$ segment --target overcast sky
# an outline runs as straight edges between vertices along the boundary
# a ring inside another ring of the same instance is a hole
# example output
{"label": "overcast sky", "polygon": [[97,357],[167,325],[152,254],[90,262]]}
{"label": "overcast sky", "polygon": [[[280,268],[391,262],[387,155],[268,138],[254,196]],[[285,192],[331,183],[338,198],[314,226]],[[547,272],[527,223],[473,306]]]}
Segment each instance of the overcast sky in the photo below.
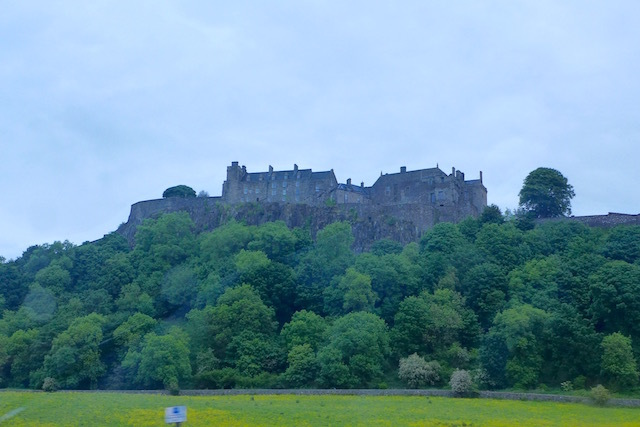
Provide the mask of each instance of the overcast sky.
{"label": "overcast sky", "polygon": [[517,208],[518,193],[527,174],[539,166],[558,168],[574,187],[573,214],[639,213],[640,183],[640,1],[620,1],[297,1],[0,1],[0,255],[12,260],[32,245],[67,239],[76,244],[102,237],[127,220],[131,203],[160,197],[166,188],[181,183],[220,196],[227,165],[236,160],[252,171],[293,168],[293,164],[319,171],[333,168],[339,181],[374,183],[380,173],[440,166],[448,174],[454,166],[474,180],[482,169],[489,202],[504,208]]}

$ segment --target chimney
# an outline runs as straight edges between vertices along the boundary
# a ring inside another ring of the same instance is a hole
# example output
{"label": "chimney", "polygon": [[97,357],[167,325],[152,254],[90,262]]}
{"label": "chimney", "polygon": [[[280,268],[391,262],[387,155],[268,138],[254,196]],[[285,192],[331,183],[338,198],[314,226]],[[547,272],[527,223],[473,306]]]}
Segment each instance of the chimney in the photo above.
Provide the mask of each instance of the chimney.
{"label": "chimney", "polygon": [[452,177],[455,177],[456,173],[455,174],[456,170],[455,167],[452,167]]}
{"label": "chimney", "polygon": [[483,174],[481,170],[480,172],[480,181],[482,184],[483,180]]}
{"label": "chimney", "polygon": [[269,167],[269,173],[273,173],[273,168],[270,164]]}
{"label": "chimney", "polygon": [[349,185],[350,186],[352,181],[351,178],[348,178],[347,181],[347,185]]}
{"label": "chimney", "polygon": [[402,166],[400,169],[401,174],[402,173],[406,173],[406,166]]}
{"label": "chimney", "polygon": [[364,189],[364,182],[361,182],[361,188]]}
{"label": "chimney", "polygon": [[237,167],[238,165],[238,161],[233,161],[232,163],[232,167]]}
{"label": "chimney", "polygon": [[297,172],[298,170],[298,165],[296,164],[294,164],[294,172]]}
{"label": "chimney", "polygon": [[244,165],[243,164],[242,169],[243,174],[246,174],[246,166]]}

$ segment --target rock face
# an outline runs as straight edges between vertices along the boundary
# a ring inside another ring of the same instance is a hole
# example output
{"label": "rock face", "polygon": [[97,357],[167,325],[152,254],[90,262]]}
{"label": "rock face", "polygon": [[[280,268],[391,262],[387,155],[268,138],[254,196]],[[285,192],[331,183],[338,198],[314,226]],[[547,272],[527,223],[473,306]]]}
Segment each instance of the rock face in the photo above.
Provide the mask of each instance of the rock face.
{"label": "rock face", "polygon": [[145,219],[156,218],[165,213],[179,212],[183,211],[188,213],[195,224],[198,232],[211,230],[232,219],[251,225],[258,225],[268,222],[282,220],[290,227],[307,227],[314,237],[318,230],[333,222],[346,221],[351,224],[355,239],[353,250],[360,252],[366,250],[377,240],[387,238],[406,244],[413,241],[417,241],[424,232],[438,222],[456,222],[462,218],[453,217],[445,210],[439,211],[431,206],[422,204],[409,204],[382,206],[367,204],[348,204],[316,206],[304,204],[278,203],[270,202],[226,204],[220,197],[176,198],[178,197],[138,202],[132,206],[128,221],[116,230],[133,244],[136,229]]}

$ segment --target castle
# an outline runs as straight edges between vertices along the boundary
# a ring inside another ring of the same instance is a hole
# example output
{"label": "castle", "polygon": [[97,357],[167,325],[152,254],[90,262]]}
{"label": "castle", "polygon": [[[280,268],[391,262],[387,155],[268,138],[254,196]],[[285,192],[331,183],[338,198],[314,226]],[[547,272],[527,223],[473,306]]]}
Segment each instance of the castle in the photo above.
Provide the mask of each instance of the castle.
{"label": "castle", "polygon": [[137,227],[146,219],[173,212],[188,212],[198,231],[215,229],[230,220],[237,220],[249,225],[257,225],[273,221],[283,221],[290,227],[306,227],[314,237],[318,230],[333,222],[346,221],[351,224],[355,240],[353,250],[360,252],[366,250],[377,240],[387,238],[406,244],[419,239],[424,232],[441,222],[458,222],[469,216],[478,217],[487,205],[487,190],[482,183],[482,172],[478,180],[465,180],[465,174],[452,168],[451,174],[447,174],[438,167],[411,171],[402,166],[398,173],[382,174],[372,186],[354,185],[349,178],[346,183],[338,183],[333,170],[317,172],[294,165],[292,170],[274,171],[271,165],[266,172],[251,172],[234,161],[227,169],[227,177],[223,184],[222,195],[217,197],[172,197],[138,202],[132,205],[128,221],[117,229],[132,245]]}
{"label": "castle", "polygon": [[412,171],[407,171],[405,167],[401,167],[398,173],[382,174],[371,187],[365,187],[363,183],[354,186],[349,178],[346,183],[338,183],[333,170],[314,173],[311,169],[300,169],[295,164],[292,170],[276,171],[270,166],[267,172],[248,172],[245,167],[234,161],[227,169],[227,178],[223,185],[221,200],[229,204],[254,202],[263,203],[271,203],[304,204],[314,206],[322,206],[330,204],[345,205],[358,205],[363,204],[383,206],[419,205],[433,210],[433,216],[449,221],[456,222],[468,216],[477,217],[487,205],[487,190],[482,183],[482,171],[478,180],[465,180],[465,174],[455,169],[448,175],[437,167]]}

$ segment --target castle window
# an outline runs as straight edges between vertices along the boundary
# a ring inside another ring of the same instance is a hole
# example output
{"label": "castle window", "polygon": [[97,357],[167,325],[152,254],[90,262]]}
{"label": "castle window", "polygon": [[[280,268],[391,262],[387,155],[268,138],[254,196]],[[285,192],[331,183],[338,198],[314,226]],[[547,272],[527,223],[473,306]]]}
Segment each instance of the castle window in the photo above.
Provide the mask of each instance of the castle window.
{"label": "castle window", "polygon": [[260,182],[261,180],[262,182],[263,177],[261,173],[258,177]]}
{"label": "castle window", "polygon": [[272,195],[275,196],[277,194],[277,190],[273,189],[272,191]]}
{"label": "castle window", "polygon": [[286,181],[282,183],[282,187],[285,188],[287,187],[287,182]]}
{"label": "castle window", "polygon": [[247,175],[247,182],[251,182],[250,181],[251,176],[248,174]]}
{"label": "castle window", "polygon": [[244,186],[244,194],[246,195],[248,193],[248,189],[247,186]]}
{"label": "castle window", "polygon": [[284,178],[286,181],[288,178],[288,174],[285,173]]}
{"label": "castle window", "polygon": [[260,189],[258,188],[256,188],[255,191],[256,194],[259,194],[260,193]]}
{"label": "castle window", "polygon": [[444,198],[444,191],[438,191],[438,198],[439,200],[443,200]]}
{"label": "castle window", "polygon": [[348,201],[348,194],[345,193],[344,196],[344,202],[347,203]]}
{"label": "castle window", "polygon": [[443,175],[441,178],[441,182],[444,182],[445,179]]}
{"label": "castle window", "polygon": [[301,179],[300,178],[301,175],[299,171],[297,174],[297,179]]}
{"label": "castle window", "polygon": [[272,188],[275,189],[276,188],[276,184],[274,181],[272,184]]}
{"label": "castle window", "polygon": [[436,201],[435,193],[430,193],[430,199],[431,203],[435,203]]}
{"label": "castle window", "polygon": [[300,182],[298,181],[296,181],[296,187],[300,187]]}
{"label": "castle window", "polygon": [[391,192],[391,190],[390,186],[386,186],[385,191],[385,195],[389,196]]}
{"label": "castle window", "polygon": [[319,184],[316,184],[315,189],[316,193],[320,192],[320,188]]}
{"label": "castle window", "polygon": [[272,174],[271,179],[274,180],[275,180],[276,177],[275,174]]}
{"label": "castle window", "polygon": [[282,191],[282,195],[285,196],[286,196],[286,189],[283,189]]}

